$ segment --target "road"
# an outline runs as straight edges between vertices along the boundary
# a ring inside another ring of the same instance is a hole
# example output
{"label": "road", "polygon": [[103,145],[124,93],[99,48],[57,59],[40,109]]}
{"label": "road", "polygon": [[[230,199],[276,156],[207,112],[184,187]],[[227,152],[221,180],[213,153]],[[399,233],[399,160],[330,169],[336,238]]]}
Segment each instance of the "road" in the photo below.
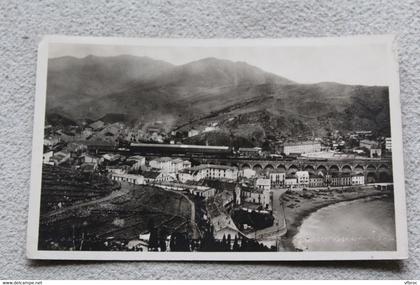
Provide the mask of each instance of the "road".
{"label": "road", "polygon": [[[164,188],[159,187],[161,189],[166,191],[175,193],[183,197],[190,203],[191,209],[191,213],[190,220],[191,224],[193,227],[193,238],[196,239],[201,236],[201,234],[195,220],[196,217],[195,216],[196,213],[195,208],[195,204],[188,196],[183,193],[179,191],[166,189]],[[155,186],[158,187],[156,184]]]}
{"label": "road", "polygon": [[287,230],[287,226],[285,220],[284,212],[283,210],[281,197],[286,191],[286,189],[272,189],[273,195],[272,205],[273,211],[273,215],[274,219],[273,226],[263,229],[247,235],[250,238],[254,238],[258,240],[267,240],[271,239],[275,240],[282,235],[286,234]]}
{"label": "road", "polygon": [[68,214],[73,214],[73,211],[89,206],[115,199],[115,198],[120,197],[127,194],[134,186],[129,184],[125,182],[120,182],[122,188],[118,191],[113,191],[108,195],[104,197],[97,199],[75,204],[71,206],[49,212],[41,216],[41,223],[54,221],[60,216],[60,220]]}

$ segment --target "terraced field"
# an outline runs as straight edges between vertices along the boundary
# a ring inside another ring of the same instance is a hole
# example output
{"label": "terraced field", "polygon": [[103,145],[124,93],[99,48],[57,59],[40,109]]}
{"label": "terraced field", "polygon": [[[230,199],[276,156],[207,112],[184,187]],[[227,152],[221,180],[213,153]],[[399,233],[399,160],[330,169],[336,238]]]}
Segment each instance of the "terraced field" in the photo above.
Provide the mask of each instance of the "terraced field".
{"label": "terraced field", "polygon": [[42,176],[41,201],[41,214],[44,214],[50,211],[70,206],[80,202],[90,201],[105,196],[118,189],[119,185],[100,175],[87,175],[75,170],[67,168],[47,165],[43,165]]}
{"label": "terraced field", "polygon": [[[111,250],[103,245],[111,240],[123,245],[130,240],[138,238],[139,234],[146,233],[151,220],[159,231],[163,230],[168,233],[177,232],[191,232],[191,204],[183,195],[149,186],[121,184],[120,195],[110,194],[104,197],[98,186],[97,198],[88,192],[76,191],[78,199],[73,199],[72,202],[79,201],[68,207],[44,213],[42,222],[40,226],[38,248],[46,250],[50,249],[61,250]],[[59,199],[58,191],[49,191],[47,197],[42,198],[48,202],[50,198]],[[60,184],[57,188],[64,189],[67,196],[69,192],[67,187]],[[48,219],[52,212],[54,219]],[[92,184],[89,189],[97,189]],[[124,246],[117,250],[127,250]],[[79,181],[77,185],[87,182]],[[82,200],[88,200],[88,202],[79,202]],[[70,184],[70,188],[75,186]],[[88,194],[83,197],[83,193]],[[55,194],[50,196],[51,192]],[[80,179],[75,177],[72,179]]]}

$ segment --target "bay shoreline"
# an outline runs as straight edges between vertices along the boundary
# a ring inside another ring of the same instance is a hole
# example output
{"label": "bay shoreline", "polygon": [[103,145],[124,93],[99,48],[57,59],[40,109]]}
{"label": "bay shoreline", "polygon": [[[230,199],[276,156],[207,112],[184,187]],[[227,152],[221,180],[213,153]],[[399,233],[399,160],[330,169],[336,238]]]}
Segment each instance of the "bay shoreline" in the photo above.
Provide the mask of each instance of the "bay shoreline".
{"label": "bay shoreline", "polygon": [[287,229],[287,233],[281,238],[280,243],[283,249],[282,251],[302,251],[295,247],[293,243],[293,239],[297,234],[301,226],[306,219],[312,214],[323,208],[336,204],[344,202],[348,202],[363,199],[370,197],[378,197],[386,195],[391,197],[394,191],[382,191],[374,189],[367,189],[360,193],[361,192],[339,193],[341,194],[334,193],[333,197],[329,200],[322,201],[318,200],[306,202],[304,206],[299,209],[291,209],[285,208],[286,216]]}

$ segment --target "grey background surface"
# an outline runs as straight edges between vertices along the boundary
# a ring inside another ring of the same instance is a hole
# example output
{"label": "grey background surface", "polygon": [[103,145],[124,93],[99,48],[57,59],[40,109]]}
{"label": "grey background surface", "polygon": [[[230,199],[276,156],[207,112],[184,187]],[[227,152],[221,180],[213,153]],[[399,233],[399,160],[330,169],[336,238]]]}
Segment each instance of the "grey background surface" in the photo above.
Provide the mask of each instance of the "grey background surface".
{"label": "grey background surface", "polygon": [[[190,278],[207,279],[211,278],[278,279],[347,278],[388,278],[411,279],[420,278],[419,186],[420,106],[420,1],[239,1],[82,1],[2,1],[0,3],[0,91],[0,171],[0,278],[28,279],[122,278],[126,279],[155,278]],[[410,259],[400,262],[389,261],[319,262],[212,263],[166,262],[34,262],[25,259],[26,228],[30,174],[31,145],[35,90],[36,50],[41,35],[48,34],[142,37],[243,38],[267,37],[271,38],[365,34],[378,34],[393,33],[398,35],[399,46],[404,152],[408,216]]]}

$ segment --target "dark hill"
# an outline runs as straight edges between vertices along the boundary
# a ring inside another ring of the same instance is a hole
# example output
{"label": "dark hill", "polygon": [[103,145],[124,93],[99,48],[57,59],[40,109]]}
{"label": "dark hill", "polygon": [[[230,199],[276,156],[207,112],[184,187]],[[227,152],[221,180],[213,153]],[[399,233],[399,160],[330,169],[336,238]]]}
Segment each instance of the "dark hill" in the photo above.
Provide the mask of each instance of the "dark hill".
{"label": "dark hill", "polygon": [[60,108],[66,105],[70,108],[74,107],[75,103],[84,103],[90,101],[91,99],[105,96],[125,90],[131,86],[134,82],[144,82],[152,80],[164,72],[174,67],[171,64],[163,61],[156,60],[146,57],[139,57],[127,55],[120,55],[122,56],[108,57],[88,56],[84,58],[65,57],[50,59],[48,63],[47,96],[48,96],[47,105],[48,109]]}
{"label": "dark hill", "polygon": [[177,86],[211,88],[219,88],[228,86],[249,85],[255,85],[268,83],[283,84],[289,84],[294,82],[287,79],[267,72],[243,62],[235,62],[213,58],[206,58],[176,67],[163,74],[159,79],[158,83],[164,86],[169,84]]}
{"label": "dark hill", "polygon": [[[165,124],[167,130],[174,129],[187,130],[192,127],[203,128],[210,123],[217,123],[220,130],[213,135],[211,133],[192,139],[201,143],[224,142],[236,137],[247,145],[258,145],[267,137],[292,137],[321,136],[332,130],[348,131],[361,130],[371,130],[386,137],[390,132],[388,87],[353,86],[334,83],[300,84],[261,70],[245,63],[209,58],[179,66],[175,66],[147,58],[110,58],[110,63],[103,58],[93,58],[77,59],[61,58],[62,62],[69,60],[69,64],[60,64],[60,76],[56,76],[57,66],[49,71],[49,78],[47,104],[49,112],[59,109],[63,113],[77,120],[87,118],[98,120],[104,116],[112,121],[121,120],[146,124],[161,121]],[[76,87],[66,81],[65,74],[69,74],[70,82],[77,82]],[[115,118],[115,114],[125,114],[120,118]],[[113,64],[119,66],[115,71]]]}
{"label": "dark hill", "polygon": [[58,127],[62,127],[77,126],[78,124],[74,121],[62,115],[55,113],[47,113],[46,116],[46,125],[50,124],[51,125]]}
{"label": "dark hill", "polygon": [[101,121],[105,123],[109,123],[124,122],[122,123],[129,121],[129,117],[125,114],[113,113],[110,113],[98,119]]}

